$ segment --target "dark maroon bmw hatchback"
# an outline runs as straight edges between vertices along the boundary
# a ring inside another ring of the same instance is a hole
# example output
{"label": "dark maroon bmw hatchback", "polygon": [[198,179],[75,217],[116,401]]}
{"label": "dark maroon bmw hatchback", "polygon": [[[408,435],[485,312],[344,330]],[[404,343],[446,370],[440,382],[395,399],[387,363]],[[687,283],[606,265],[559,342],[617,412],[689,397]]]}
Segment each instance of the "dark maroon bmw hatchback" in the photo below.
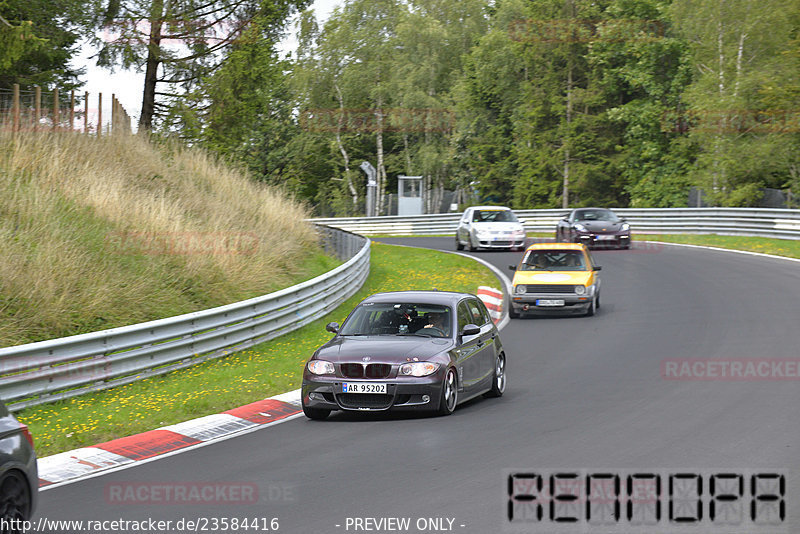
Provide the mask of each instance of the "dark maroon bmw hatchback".
{"label": "dark maroon bmw hatchback", "polygon": [[482,394],[497,397],[502,396],[506,382],[506,356],[496,327],[483,303],[473,294],[432,291],[405,291],[375,294],[362,301],[350,314],[341,327],[336,323],[331,323],[325,328],[336,335],[314,353],[305,366],[302,388],[302,404],[305,415],[312,419],[323,419],[335,410],[356,411],[415,410],[435,412],[444,415],[452,414],[458,404]]}

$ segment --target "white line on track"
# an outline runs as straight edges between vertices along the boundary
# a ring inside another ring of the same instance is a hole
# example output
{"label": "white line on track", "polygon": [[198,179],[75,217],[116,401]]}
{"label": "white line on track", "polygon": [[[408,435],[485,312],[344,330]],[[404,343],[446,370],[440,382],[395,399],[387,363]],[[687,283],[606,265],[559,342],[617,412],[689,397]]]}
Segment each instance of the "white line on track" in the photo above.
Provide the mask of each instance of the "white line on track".
{"label": "white line on track", "polygon": [[637,240],[636,242],[648,243],[660,245],[668,245],[685,247],[718,251],[735,253],[756,256],[775,259],[785,260],[795,262],[800,262],[800,259],[783,256],[747,251],[717,247],[696,245],[679,243],[675,243],[663,241],[641,241]]}

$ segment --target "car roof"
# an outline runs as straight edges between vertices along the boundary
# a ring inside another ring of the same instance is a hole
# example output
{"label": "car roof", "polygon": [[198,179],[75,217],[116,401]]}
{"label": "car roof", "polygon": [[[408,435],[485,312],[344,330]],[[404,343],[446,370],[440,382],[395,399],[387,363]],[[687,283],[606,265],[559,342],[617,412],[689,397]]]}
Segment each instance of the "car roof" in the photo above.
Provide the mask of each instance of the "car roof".
{"label": "car roof", "polygon": [[381,303],[383,302],[412,301],[417,303],[432,304],[452,304],[456,303],[463,298],[470,297],[476,298],[474,294],[445,291],[431,291],[413,290],[411,291],[400,291],[377,293],[370,296],[363,300],[362,303],[371,302]]}
{"label": "car roof", "polygon": [[594,207],[584,207],[582,208],[578,208],[571,210],[574,212],[588,210],[611,211],[612,212],[614,211],[608,208]]}
{"label": "car roof", "polygon": [[503,206],[473,206],[467,209],[480,210],[491,210],[502,211],[504,210],[511,211],[511,209],[507,207]]}
{"label": "car roof", "polygon": [[580,243],[536,243],[529,246],[525,251],[532,250],[588,250],[584,244]]}

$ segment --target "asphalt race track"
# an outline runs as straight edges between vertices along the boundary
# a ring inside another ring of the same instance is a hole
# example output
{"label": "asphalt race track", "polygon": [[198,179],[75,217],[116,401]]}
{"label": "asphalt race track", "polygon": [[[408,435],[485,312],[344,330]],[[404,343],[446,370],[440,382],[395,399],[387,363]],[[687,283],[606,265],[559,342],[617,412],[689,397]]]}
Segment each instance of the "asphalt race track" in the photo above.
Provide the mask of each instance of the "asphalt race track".
{"label": "asphalt race track", "polygon": [[[358,531],[353,518],[411,518],[409,530],[373,529],[378,532],[448,531],[489,534],[506,530],[507,471],[657,469],[752,471],[778,469],[790,474],[800,469],[800,382],[766,377],[744,380],[674,380],[661,377],[664,360],[777,360],[800,359],[800,263],[717,251],[637,243],[631,251],[595,251],[596,262],[602,265],[602,306],[595,317],[526,318],[512,321],[501,333],[508,357],[508,387],[502,399],[481,399],[462,406],[451,417],[434,417],[337,414],[320,423],[301,418],[215,444],[43,492],[36,517],[93,520],[212,520],[216,518],[279,518],[279,532],[304,534],[367,531],[368,521]],[[227,503],[224,491],[208,503],[166,504],[133,498],[123,502],[113,496],[122,488],[161,488],[193,483],[258,487],[257,503]],[[453,251],[453,238],[384,239],[380,241]],[[472,252],[512,275],[506,265],[517,262],[522,253]],[[800,532],[798,507],[788,506],[787,531]],[[800,485],[788,484],[787,504],[797,503]],[[419,518],[445,518],[443,522],[416,522]],[[531,525],[527,532],[545,532],[547,528]],[[662,532],[666,529],[628,530],[623,532]],[[782,530],[749,530],[754,533]]]}

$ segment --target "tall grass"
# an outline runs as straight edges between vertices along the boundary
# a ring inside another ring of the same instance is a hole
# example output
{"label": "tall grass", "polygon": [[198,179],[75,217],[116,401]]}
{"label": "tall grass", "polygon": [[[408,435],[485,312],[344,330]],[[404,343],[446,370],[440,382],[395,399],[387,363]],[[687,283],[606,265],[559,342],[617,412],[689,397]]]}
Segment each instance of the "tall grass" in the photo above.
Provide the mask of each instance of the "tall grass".
{"label": "tall grass", "polygon": [[4,346],[117,326],[183,313],[263,294],[328,269],[332,262],[319,258],[314,230],[302,220],[309,215],[304,206],[226,166],[200,150],[173,145],[157,147],[139,136],[111,136],[98,139],[72,134],[26,134],[15,136],[0,132],[0,343]]}

